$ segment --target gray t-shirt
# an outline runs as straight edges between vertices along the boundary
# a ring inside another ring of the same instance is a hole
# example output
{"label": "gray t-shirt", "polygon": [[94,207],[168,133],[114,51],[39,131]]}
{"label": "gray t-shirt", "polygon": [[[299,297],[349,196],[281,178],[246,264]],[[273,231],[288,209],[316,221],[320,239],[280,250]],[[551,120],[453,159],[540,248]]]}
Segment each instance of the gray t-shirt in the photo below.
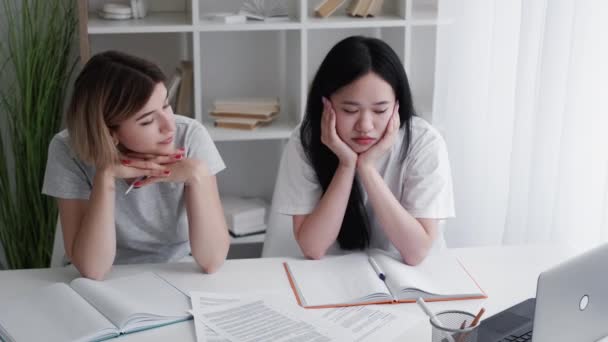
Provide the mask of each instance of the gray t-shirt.
{"label": "gray t-shirt", "polygon": [[[117,246],[115,264],[136,263],[155,263],[179,260],[190,253],[187,215],[183,196],[184,190],[184,183],[157,183],[148,185],[139,189],[133,189],[128,195],[124,194],[129,186],[124,179],[116,179],[115,218]],[[96,169],[78,159],[69,144],[69,136],[66,129],[54,136],[50,144],[42,193],[58,198],[67,199],[89,199]],[[225,165],[207,131],[198,121],[175,114],[176,131],[175,136],[175,147],[186,147],[186,157],[204,161],[213,175],[224,169]]]}

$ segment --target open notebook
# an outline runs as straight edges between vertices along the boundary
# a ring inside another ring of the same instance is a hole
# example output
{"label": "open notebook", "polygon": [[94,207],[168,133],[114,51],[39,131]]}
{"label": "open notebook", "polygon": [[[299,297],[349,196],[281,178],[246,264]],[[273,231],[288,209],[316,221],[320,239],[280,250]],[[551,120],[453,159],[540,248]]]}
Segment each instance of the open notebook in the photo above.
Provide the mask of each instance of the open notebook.
{"label": "open notebook", "polygon": [[372,250],[366,254],[362,252],[316,260],[291,260],[283,264],[298,303],[303,307],[314,308],[402,302],[414,302],[419,296],[428,301],[488,298],[461,264],[455,257],[445,254],[428,256],[419,266],[409,266],[380,250]]}
{"label": "open notebook", "polygon": [[37,290],[29,295],[16,299],[9,303],[0,303],[0,340],[9,341],[98,341],[133,332],[152,328],[189,319],[190,306],[188,297],[156,274],[147,272],[127,277],[101,281],[96,281],[84,278],[78,278],[69,283],[55,283]]}

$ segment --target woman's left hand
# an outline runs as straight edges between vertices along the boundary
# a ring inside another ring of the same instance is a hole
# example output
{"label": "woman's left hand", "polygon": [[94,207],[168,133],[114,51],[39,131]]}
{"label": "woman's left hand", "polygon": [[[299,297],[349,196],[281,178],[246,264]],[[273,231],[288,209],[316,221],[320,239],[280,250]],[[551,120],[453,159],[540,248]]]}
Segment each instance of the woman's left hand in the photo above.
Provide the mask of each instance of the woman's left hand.
{"label": "woman's left hand", "polygon": [[366,151],[360,154],[357,160],[357,168],[359,168],[374,165],[377,159],[387,152],[393,145],[399,130],[400,125],[399,108],[399,104],[398,101],[395,105],[394,109],[385,131],[380,141],[371,147]]}

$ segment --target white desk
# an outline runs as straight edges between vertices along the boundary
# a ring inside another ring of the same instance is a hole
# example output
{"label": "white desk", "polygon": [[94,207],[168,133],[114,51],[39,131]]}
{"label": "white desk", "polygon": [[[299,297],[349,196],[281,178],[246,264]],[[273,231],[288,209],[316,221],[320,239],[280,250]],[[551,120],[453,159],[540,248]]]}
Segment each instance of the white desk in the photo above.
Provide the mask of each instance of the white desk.
{"label": "white desk", "polygon": [[[453,309],[473,311],[483,305],[487,310],[485,318],[525,299],[535,296],[537,278],[540,272],[574,255],[574,251],[558,246],[539,245],[535,246],[494,247],[453,249],[449,252],[457,255],[490,298],[483,300],[459,301],[429,303],[434,311]],[[115,266],[109,277],[114,278],[149,270],[157,272],[180,288],[184,289],[204,291],[249,293],[260,292],[271,292],[293,296],[281,263],[284,259],[274,258],[256,259],[228,260],[217,273],[210,275],[202,274],[197,266],[191,262],[151,265],[135,265]],[[9,271],[0,271],[0,303],[10,298],[19,296],[40,287],[56,282],[68,282],[80,275],[73,267],[63,268]],[[189,321],[164,327],[122,336],[120,340],[139,341],[196,341],[193,322]],[[426,321],[410,329],[403,337],[402,341],[430,341],[430,324]],[[390,305],[391,310],[398,310],[424,316],[420,309],[414,304]]]}

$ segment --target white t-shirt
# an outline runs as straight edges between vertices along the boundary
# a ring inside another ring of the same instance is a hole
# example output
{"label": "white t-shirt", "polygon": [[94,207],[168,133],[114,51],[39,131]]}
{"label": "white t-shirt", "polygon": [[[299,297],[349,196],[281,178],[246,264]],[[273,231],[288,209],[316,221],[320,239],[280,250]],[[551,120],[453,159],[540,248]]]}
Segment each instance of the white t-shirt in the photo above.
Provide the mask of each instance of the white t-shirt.
{"label": "white t-shirt", "polygon": [[[451,173],[446,144],[438,131],[422,118],[413,117],[411,125],[412,133],[409,152],[402,162],[400,157],[405,129],[401,129],[392,148],[377,161],[376,168],[396,198],[411,215],[418,218],[446,219],[455,215]],[[286,215],[304,215],[312,212],[322,196],[322,188],[317,179],[316,174],[305,155],[301,144],[299,126],[292,134],[283,153],[273,200],[273,210]],[[371,204],[367,200],[367,195],[364,188],[363,194],[371,229],[370,248],[378,248],[393,253],[397,253],[396,249],[386,236],[375,216]],[[432,250],[441,248],[446,245],[441,228],[438,237]],[[327,253],[340,253],[337,242]]]}

